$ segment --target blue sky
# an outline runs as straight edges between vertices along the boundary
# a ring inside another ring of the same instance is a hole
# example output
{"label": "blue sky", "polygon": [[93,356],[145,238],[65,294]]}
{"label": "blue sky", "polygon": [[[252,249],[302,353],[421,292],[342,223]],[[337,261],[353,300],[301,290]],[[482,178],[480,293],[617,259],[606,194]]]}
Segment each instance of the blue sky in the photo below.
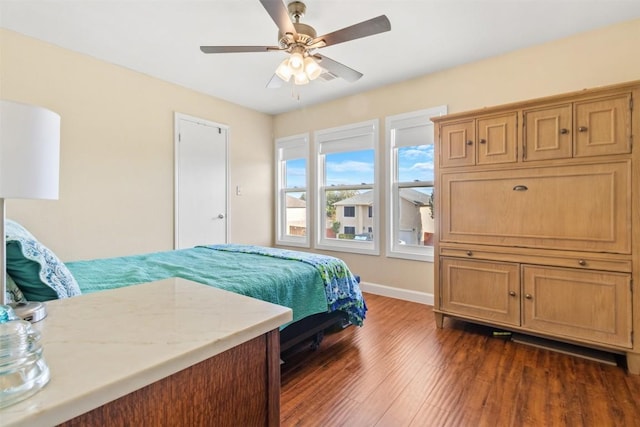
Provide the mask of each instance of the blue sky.
{"label": "blue sky", "polygon": [[400,182],[406,182],[418,180],[423,181],[433,181],[434,177],[433,161],[434,159],[434,144],[425,145],[406,147],[400,147],[398,150],[399,165],[398,176]]}
{"label": "blue sky", "polygon": [[[361,151],[326,154],[326,163],[327,185],[372,183],[374,178],[374,172],[373,168],[374,156],[373,150],[365,150]],[[433,181],[433,145],[422,145],[420,146],[402,147],[398,149],[399,169],[399,182],[411,182],[416,180]],[[303,159],[287,160],[287,185],[289,187],[305,187],[305,169],[306,161]]]}

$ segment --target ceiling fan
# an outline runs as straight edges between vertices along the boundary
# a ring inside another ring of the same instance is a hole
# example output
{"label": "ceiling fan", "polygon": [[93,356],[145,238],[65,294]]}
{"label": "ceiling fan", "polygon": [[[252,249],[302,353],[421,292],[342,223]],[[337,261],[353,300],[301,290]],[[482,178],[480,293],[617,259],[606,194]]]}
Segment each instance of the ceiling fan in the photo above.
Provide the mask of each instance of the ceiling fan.
{"label": "ceiling fan", "polygon": [[389,31],[392,27],[387,17],[382,15],[318,37],[314,28],[306,24],[300,22],[306,11],[306,5],[300,1],[294,1],[285,6],[282,0],[259,0],[279,29],[278,36],[278,46],[201,46],[200,50],[206,54],[223,53],[262,52],[285,52],[290,55],[279,66],[267,86],[272,88],[281,86],[283,82],[288,82],[293,77],[294,83],[299,85],[306,84],[320,76],[324,69],[335,76],[353,82],[361,78],[363,74],[347,66],[318,53],[318,49],[328,46]]}

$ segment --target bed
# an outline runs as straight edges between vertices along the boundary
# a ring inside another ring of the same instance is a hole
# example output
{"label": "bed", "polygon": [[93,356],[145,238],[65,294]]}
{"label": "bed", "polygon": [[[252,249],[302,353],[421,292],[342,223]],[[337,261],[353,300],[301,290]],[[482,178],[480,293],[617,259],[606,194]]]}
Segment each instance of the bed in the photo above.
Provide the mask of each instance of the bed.
{"label": "bed", "polygon": [[248,245],[214,245],[120,257],[77,261],[63,263],[20,224],[7,219],[6,223],[8,288],[12,300],[46,301],[174,277],[179,277],[288,307],[293,310],[293,321],[281,329],[281,352],[310,338],[312,347],[317,347],[322,339],[323,330],[333,326],[362,325],[366,314],[366,306],[356,278],[340,258],[297,251]]}

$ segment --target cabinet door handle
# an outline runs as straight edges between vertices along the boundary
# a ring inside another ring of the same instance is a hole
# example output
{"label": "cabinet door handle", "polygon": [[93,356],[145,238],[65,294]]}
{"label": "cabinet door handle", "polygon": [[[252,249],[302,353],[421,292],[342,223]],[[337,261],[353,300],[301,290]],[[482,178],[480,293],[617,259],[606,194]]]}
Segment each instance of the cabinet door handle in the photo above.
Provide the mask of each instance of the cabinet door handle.
{"label": "cabinet door handle", "polygon": [[525,298],[529,300],[533,299],[533,296],[530,294],[525,294]]}
{"label": "cabinet door handle", "polygon": [[560,134],[568,134],[569,132],[569,130],[565,128],[561,128],[563,129],[560,129]]}
{"label": "cabinet door handle", "polygon": [[527,191],[528,189],[528,187],[524,185],[517,185],[513,187],[513,191]]}
{"label": "cabinet door handle", "polygon": [[516,295],[516,292],[514,291],[509,291],[509,295],[513,297],[517,296]]}
{"label": "cabinet door handle", "polygon": [[589,129],[588,128],[584,126],[581,126],[578,128],[579,132],[585,132]]}
{"label": "cabinet door handle", "polygon": [[466,140],[466,145],[472,145],[473,143],[473,141],[469,140],[467,142]]}
{"label": "cabinet door handle", "polygon": [[472,251],[467,251],[466,254],[468,256],[472,256],[473,255]]}
{"label": "cabinet door handle", "polygon": [[486,139],[480,139],[479,143],[480,142],[482,144],[486,144],[487,140],[486,142]]}
{"label": "cabinet door handle", "polygon": [[580,259],[579,261],[578,259],[578,264],[582,266],[585,266],[587,264],[585,260],[584,259]]}

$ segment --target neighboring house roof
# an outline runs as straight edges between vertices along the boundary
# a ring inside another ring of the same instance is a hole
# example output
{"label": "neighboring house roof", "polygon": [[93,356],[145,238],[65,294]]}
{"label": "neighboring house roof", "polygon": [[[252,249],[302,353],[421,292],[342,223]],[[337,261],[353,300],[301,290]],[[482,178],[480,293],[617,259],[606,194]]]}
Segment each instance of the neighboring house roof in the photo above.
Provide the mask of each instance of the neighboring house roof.
{"label": "neighboring house roof", "polygon": [[286,198],[286,207],[289,208],[305,208],[306,206],[306,201],[289,195],[287,195]]}
{"label": "neighboring house roof", "polygon": [[[422,206],[428,205],[429,199],[429,195],[419,191],[409,188],[402,188],[400,191],[400,197],[415,205]],[[373,192],[371,190],[337,202],[333,205],[338,205],[342,206],[347,205],[373,205]]]}
{"label": "neighboring house roof", "polygon": [[369,206],[373,204],[373,192],[374,191],[370,190],[365,192],[349,198],[337,202],[333,204],[342,206],[347,205],[351,206],[352,205],[369,205]]}
{"label": "neighboring house roof", "polygon": [[429,201],[429,195],[419,191],[409,188],[401,188],[400,191],[400,197],[415,205],[422,206],[428,205]]}

